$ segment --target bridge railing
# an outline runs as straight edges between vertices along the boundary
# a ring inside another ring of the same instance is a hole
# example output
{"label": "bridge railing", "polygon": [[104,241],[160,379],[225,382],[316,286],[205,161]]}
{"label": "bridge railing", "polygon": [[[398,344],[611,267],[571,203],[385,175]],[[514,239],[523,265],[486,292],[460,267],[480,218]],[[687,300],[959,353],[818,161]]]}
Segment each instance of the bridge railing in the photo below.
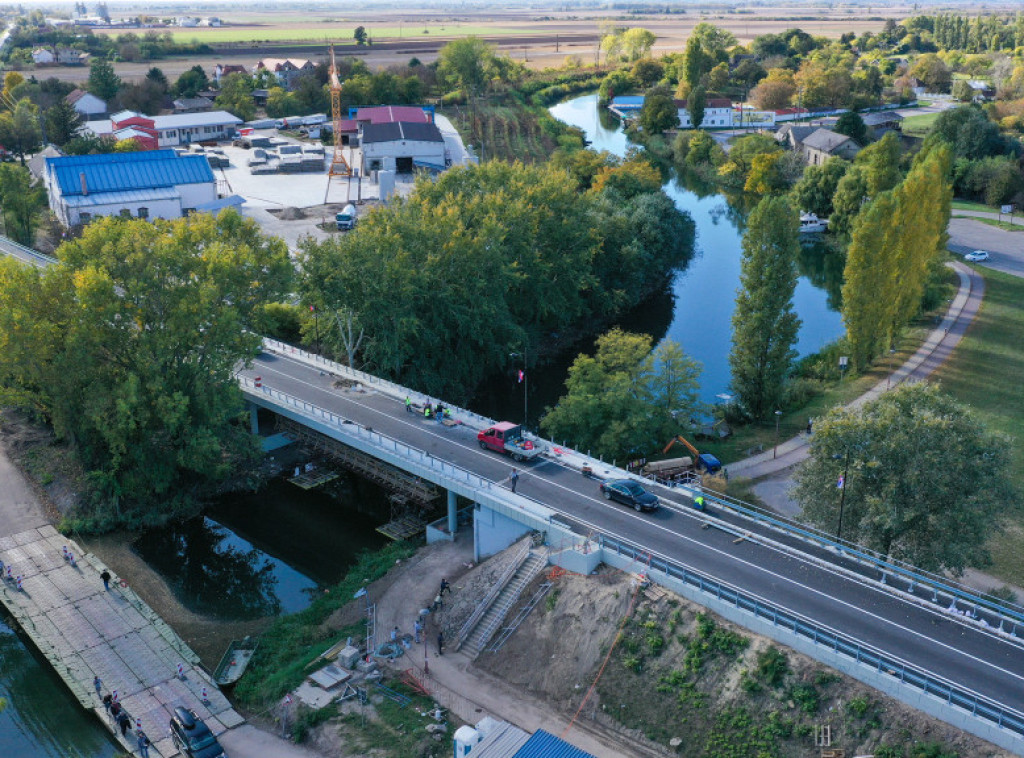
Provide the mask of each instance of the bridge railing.
{"label": "bridge railing", "polygon": [[1016,604],[976,592],[947,578],[923,570],[901,561],[892,559],[868,548],[835,537],[821,530],[763,511],[748,503],[711,491],[703,491],[705,500],[716,503],[737,513],[748,520],[765,525],[774,530],[797,537],[805,542],[832,549],[839,554],[879,571],[883,582],[890,583],[900,578],[906,585],[906,591],[913,593],[920,590],[929,592],[934,603],[958,601],[974,606],[969,611],[974,618],[978,618],[978,611],[987,612],[1001,629],[1009,623],[1008,633],[1016,635],[1018,625],[1024,625],[1024,608]]}
{"label": "bridge railing", "polygon": [[[1024,625],[1024,607],[972,590],[946,577],[935,575],[850,542],[838,539],[824,531],[760,510],[756,506],[710,491],[704,491],[705,499],[730,509],[741,517],[821,548],[829,549],[880,573],[881,581],[888,583],[898,578],[905,583],[907,592],[930,590],[933,602],[947,604],[955,600],[972,606],[969,612],[976,619],[979,611],[990,614],[992,624],[1002,629],[1008,625],[1007,633],[1016,635],[1018,625]],[[408,396],[425,403],[440,400],[389,381],[279,341],[264,337],[264,348],[291,357],[378,389],[400,400]],[[570,452],[596,469],[606,467],[616,470],[615,476],[634,477],[633,473],[618,468],[601,460],[592,459],[579,451]],[[493,420],[466,409],[451,406],[454,416],[471,420],[483,428],[492,424]],[[548,442],[552,448],[560,447],[553,441]]]}
{"label": "bridge railing", "polygon": [[48,267],[57,263],[56,259],[50,256],[45,255],[37,251],[15,242],[8,237],[0,235],[0,254],[7,255],[40,268]]}
{"label": "bridge railing", "polygon": [[351,420],[296,397],[272,388],[248,378],[239,376],[239,383],[245,388],[268,397],[283,405],[294,409],[309,418],[327,423],[350,435],[363,439],[380,449],[394,453],[429,469],[444,477],[462,482],[479,489],[490,489],[495,486],[492,481],[461,467],[446,462],[420,449],[356,423]]}
{"label": "bridge railing", "polygon": [[779,627],[786,629],[813,643],[827,648],[859,664],[871,667],[877,672],[927,695],[937,697],[975,717],[1012,732],[1019,737],[1024,737],[1024,714],[976,692],[846,635],[824,624],[778,606],[761,597],[710,577],[685,565],[607,535],[599,535],[598,539],[603,549],[665,574],[670,577]]}
{"label": "bridge railing", "polygon": [[[264,337],[263,342],[264,348],[270,352],[282,354],[322,368],[334,374],[346,377],[390,395],[399,400],[409,397],[421,404],[442,402],[442,399],[431,396],[403,386],[391,381],[345,365],[286,343]],[[454,417],[469,419],[482,428],[490,427],[496,421],[467,409],[445,403],[445,407],[449,409]]]}

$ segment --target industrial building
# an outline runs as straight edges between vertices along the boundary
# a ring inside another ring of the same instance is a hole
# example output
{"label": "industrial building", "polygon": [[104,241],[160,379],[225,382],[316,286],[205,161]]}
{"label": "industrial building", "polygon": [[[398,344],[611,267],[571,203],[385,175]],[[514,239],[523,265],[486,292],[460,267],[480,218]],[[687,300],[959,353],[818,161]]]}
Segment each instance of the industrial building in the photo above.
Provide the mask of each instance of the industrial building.
{"label": "industrial building", "polygon": [[149,117],[134,111],[123,111],[113,114],[110,119],[88,121],[81,129],[98,137],[110,137],[117,140],[129,138],[118,132],[129,128],[147,133],[155,142],[146,145],[147,149],[163,148],[189,144],[193,142],[221,140],[231,138],[243,120],[225,111],[188,113]]}
{"label": "industrial building", "polygon": [[202,155],[178,155],[172,150],[57,157],[45,159],[44,179],[51,209],[63,225],[70,226],[85,223],[98,216],[118,216],[140,218],[178,218],[192,211],[214,209],[218,202],[215,178],[206,157]]}
{"label": "industrial building", "polygon": [[362,173],[384,170],[400,173],[411,173],[415,167],[441,171],[447,166],[447,154],[444,140],[437,126],[432,123],[415,123],[399,121],[386,123],[368,123],[361,127]]}

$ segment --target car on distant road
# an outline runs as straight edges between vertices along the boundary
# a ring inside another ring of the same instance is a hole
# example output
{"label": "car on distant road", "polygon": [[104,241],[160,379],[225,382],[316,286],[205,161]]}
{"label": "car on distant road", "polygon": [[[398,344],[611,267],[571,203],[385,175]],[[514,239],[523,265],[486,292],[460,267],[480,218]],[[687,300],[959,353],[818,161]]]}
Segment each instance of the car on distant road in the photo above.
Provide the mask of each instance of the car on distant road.
{"label": "car on distant road", "polygon": [[659,506],[659,501],[657,497],[649,492],[637,482],[631,479],[619,479],[601,482],[600,491],[606,499],[613,500],[632,507],[637,511],[655,511]]}
{"label": "car on distant road", "polygon": [[195,711],[179,706],[174,709],[174,714],[170,721],[170,730],[172,741],[177,749],[190,758],[226,758],[226,754],[216,738]]}
{"label": "car on distant road", "polygon": [[965,255],[965,260],[971,262],[980,262],[989,260],[990,255],[987,251],[979,250],[975,250]]}

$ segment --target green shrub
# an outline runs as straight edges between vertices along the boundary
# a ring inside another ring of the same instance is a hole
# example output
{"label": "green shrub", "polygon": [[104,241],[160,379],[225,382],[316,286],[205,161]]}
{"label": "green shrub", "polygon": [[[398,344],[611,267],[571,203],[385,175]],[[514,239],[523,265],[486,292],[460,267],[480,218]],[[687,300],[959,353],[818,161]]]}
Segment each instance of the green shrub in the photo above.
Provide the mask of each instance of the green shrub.
{"label": "green shrub", "polygon": [[872,705],[872,701],[867,696],[859,696],[849,700],[846,707],[848,712],[857,718],[861,719],[865,717]]}
{"label": "green shrub", "polygon": [[775,689],[780,686],[789,670],[787,657],[781,651],[774,647],[770,647],[757,656],[757,674],[759,679]]}
{"label": "green shrub", "polygon": [[820,707],[820,696],[818,691],[813,684],[806,683],[795,685],[790,691],[790,696],[797,704],[801,711],[809,715],[813,715],[817,713]]}

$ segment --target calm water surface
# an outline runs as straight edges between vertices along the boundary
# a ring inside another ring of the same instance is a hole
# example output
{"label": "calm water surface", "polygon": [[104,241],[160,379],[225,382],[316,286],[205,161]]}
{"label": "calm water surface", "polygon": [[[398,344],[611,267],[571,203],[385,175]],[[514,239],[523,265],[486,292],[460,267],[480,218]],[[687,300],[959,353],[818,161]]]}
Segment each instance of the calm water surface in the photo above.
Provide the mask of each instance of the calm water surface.
{"label": "calm water surface", "polygon": [[[668,287],[624,314],[614,325],[626,330],[651,335],[656,344],[667,337],[681,344],[686,353],[702,362],[700,398],[709,404],[719,402],[718,395],[727,392],[730,379],[728,356],[731,346],[731,321],[740,274],[743,212],[730,207],[725,196],[717,193],[702,196],[683,186],[674,171],[663,188],[680,210],[689,213],[696,226],[696,249],[694,257],[676,272]],[[798,262],[800,275],[794,295],[794,308],[802,321],[796,348],[800,356],[811,354],[842,335],[843,327],[838,309],[842,270],[835,255],[827,255],[820,245],[805,245]],[[584,95],[549,108],[553,117],[583,130],[593,149],[624,157],[631,144],[618,122],[598,107],[597,95]],[[593,339],[559,354],[531,372],[528,403],[529,425],[535,428],[545,407],[554,405],[565,391],[564,383],[569,367],[580,352],[593,352]],[[496,418],[522,421],[524,417],[523,387],[515,381],[514,366],[487,381],[470,404],[473,409]]]}

